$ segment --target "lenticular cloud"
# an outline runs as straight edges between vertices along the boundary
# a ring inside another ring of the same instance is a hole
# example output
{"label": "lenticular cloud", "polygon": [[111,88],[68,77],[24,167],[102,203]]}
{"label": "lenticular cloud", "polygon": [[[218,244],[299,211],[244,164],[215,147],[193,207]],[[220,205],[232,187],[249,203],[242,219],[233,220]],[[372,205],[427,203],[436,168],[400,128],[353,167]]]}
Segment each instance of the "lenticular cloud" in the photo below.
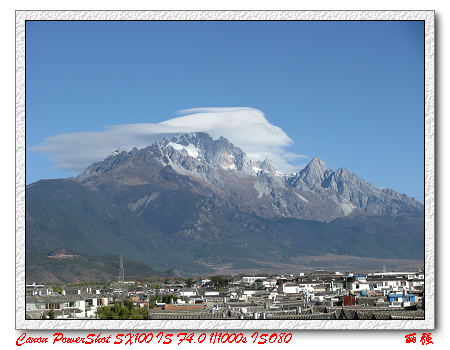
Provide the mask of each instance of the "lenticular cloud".
{"label": "lenticular cloud", "polygon": [[289,153],[284,149],[294,144],[282,129],[269,123],[262,112],[256,109],[235,107],[233,108],[199,108],[184,110],[177,113],[182,116],[157,123],[130,124],[110,126],[99,132],[79,132],[52,136],[47,138],[40,144],[29,150],[47,154],[54,163],[56,168],[77,173],[84,171],[86,167],[94,162],[105,159],[112,152],[121,146],[127,149],[135,147],[139,149],[160,141],[165,137],[169,137],[180,133],[207,132],[214,140],[222,136],[247,153],[248,157],[253,160],[262,160],[269,157],[283,173],[295,170],[288,162],[305,156]]}

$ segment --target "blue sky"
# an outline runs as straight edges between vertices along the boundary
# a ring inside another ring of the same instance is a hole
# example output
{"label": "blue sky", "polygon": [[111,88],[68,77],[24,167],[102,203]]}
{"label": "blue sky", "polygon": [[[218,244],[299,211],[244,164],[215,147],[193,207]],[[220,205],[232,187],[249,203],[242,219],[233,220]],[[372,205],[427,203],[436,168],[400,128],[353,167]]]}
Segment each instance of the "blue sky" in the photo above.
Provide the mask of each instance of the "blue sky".
{"label": "blue sky", "polygon": [[[196,110],[178,113],[183,110],[208,107],[207,112],[216,112],[218,107],[247,107],[256,110],[258,119],[264,113],[266,121],[263,126],[274,131],[275,144],[269,142],[257,132],[254,122],[246,131],[246,140],[236,134],[247,124],[235,118],[251,118],[250,114],[234,115],[235,128],[224,129],[212,120],[218,115],[211,113],[210,129],[215,136],[223,131],[231,141],[253,155],[273,155],[281,168],[288,170],[300,169],[316,156],[324,160],[330,169],[347,168],[361,178],[380,187],[388,187],[423,201],[424,187],[424,22],[404,21],[227,21],[220,22],[200,21],[157,21],[153,22],[127,21],[27,21],[26,29],[26,184],[43,179],[75,176],[89,159],[102,160],[111,152],[134,138],[138,129],[148,131],[148,144],[161,137],[161,124],[183,115],[195,113],[188,120],[196,128]],[[108,126],[116,126],[118,144],[112,144]],[[250,148],[260,141],[262,147],[252,153]],[[228,118],[234,110],[228,109],[226,114],[218,117]],[[143,136],[139,144],[147,141]]]}

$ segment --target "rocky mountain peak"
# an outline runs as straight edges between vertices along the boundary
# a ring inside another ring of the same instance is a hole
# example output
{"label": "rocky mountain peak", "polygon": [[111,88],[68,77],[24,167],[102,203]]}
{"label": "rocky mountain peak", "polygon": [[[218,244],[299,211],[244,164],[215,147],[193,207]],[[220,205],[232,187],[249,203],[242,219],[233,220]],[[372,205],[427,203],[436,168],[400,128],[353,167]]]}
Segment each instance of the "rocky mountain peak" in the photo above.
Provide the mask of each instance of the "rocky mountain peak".
{"label": "rocky mountain peak", "polygon": [[283,176],[283,175],[278,169],[274,163],[268,158],[266,157],[264,161],[258,161],[254,162],[255,169],[262,170],[267,173],[269,173],[276,176]]}
{"label": "rocky mountain peak", "polygon": [[307,187],[311,188],[315,188],[321,185],[321,184],[329,174],[329,172],[325,163],[325,162],[318,157],[315,157],[299,174],[300,178]]}
{"label": "rocky mountain peak", "polygon": [[[95,184],[113,178],[129,183],[147,183],[153,179],[171,182],[165,187],[181,186],[185,189],[210,196],[220,204],[229,207],[238,207],[251,213],[328,221],[349,214],[356,208],[372,213],[423,213],[423,205],[392,190],[382,190],[359,178],[348,169],[329,170],[322,159],[315,157],[305,168],[290,175],[283,175],[269,158],[259,161],[251,161],[244,152],[223,137],[216,140],[206,133],[192,133],[177,135],[155,143],[141,150],[135,148],[130,152],[121,147],[102,162],[95,163],[88,167],[85,172],[77,177],[76,181],[84,183],[89,181],[93,187],[98,188]],[[171,172],[163,171],[171,168]]]}
{"label": "rocky mountain peak", "polygon": [[129,151],[121,146],[119,148],[108,155],[107,159],[115,156],[123,152],[127,152],[128,153]]}
{"label": "rocky mountain peak", "polygon": [[170,146],[179,151],[186,150],[189,156],[193,157],[202,164],[206,164],[218,169],[231,170],[237,170],[242,172],[246,175],[255,175],[251,167],[251,162],[240,148],[235,146],[227,139],[221,136],[218,140],[213,140],[211,136],[203,132],[197,133],[183,134],[170,138],[172,139],[165,138],[161,143],[162,146],[166,147]]}
{"label": "rocky mountain peak", "polygon": [[324,161],[318,157],[315,157],[305,168],[305,170],[312,174],[316,176],[323,176],[323,174],[327,171],[327,167]]}

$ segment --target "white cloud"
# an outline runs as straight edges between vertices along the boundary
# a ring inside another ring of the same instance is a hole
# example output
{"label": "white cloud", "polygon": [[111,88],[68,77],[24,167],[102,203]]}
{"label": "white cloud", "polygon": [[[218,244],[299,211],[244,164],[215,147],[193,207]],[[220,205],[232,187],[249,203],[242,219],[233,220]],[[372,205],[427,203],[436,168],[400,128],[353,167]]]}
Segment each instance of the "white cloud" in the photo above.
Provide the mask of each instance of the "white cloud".
{"label": "white cloud", "polygon": [[128,149],[135,147],[139,149],[146,147],[156,141],[160,141],[165,137],[181,133],[200,132],[207,132],[214,140],[222,136],[226,138],[236,146],[241,148],[253,160],[262,160],[267,157],[273,161],[280,170],[285,173],[301,169],[288,163],[293,160],[307,157],[287,152],[286,148],[292,146],[293,142],[282,129],[269,123],[262,112],[256,109],[244,107],[237,107],[233,108],[200,108],[184,110],[178,112],[181,116],[157,124],[151,123],[117,125],[108,127],[104,130],[99,132],[79,132],[52,136],[45,139],[40,145],[29,148],[33,151],[48,154],[58,169],[79,173],[92,163],[103,160],[112,152],[121,146]]}

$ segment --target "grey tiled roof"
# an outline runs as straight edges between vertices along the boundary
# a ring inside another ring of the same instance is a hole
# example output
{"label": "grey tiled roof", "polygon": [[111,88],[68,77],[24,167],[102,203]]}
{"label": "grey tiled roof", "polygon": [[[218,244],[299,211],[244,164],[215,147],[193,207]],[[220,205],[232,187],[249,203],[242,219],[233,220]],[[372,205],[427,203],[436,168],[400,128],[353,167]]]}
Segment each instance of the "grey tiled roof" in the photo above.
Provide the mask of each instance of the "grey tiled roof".
{"label": "grey tiled roof", "polygon": [[26,296],[26,303],[41,302],[47,302],[51,303],[56,302],[62,303],[63,302],[76,301],[90,299],[96,299],[107,298],[109,295],[100,294],[96,294],[80,293],[82,294],[70,295],[42,295]]}

